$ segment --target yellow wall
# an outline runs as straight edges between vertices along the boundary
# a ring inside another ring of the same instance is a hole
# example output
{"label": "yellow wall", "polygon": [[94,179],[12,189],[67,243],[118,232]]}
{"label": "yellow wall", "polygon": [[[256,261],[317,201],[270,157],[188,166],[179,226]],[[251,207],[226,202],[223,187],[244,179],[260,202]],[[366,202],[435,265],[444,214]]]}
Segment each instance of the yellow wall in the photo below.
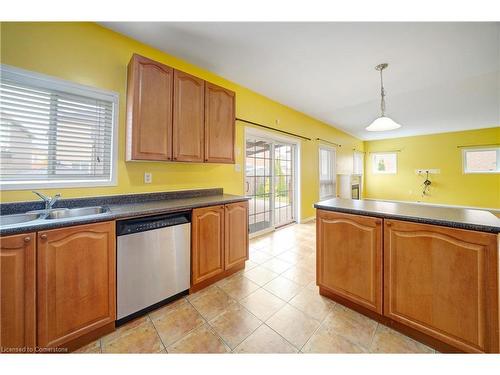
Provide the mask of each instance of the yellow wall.
{"label": "yellow wall", "polygon": [[[172,190],[209,187],[223,187],[226,193],[243,194],[244,170],[236,173],[233,165],[125,162],[125,113],[126,67],[132,53],[138,53],[235,91],[236,95],[236,116],[274,126],[276,119],[280,119],[280,128],[309,136],[320,137],[343,145],[337,155],[340,167],[347,170],[351,164],[353,147],[363,149],[363,142],[334,128],[184,61],[92,23],[1,23],[1,49],[0,62],[22,68],[58,77],[79,83],[115,91],[120,93],[118,183],[116,187],[43,190],[50,194],[60,191],[64,197],[71,197]],[[306,218],[315,215],[311,204],[318,200],[318,145],[316,141],[302,141],[301,146],[302,194],[301,217]],[[34,195],[29,191],[2,191],[0,201],[5,202],[35,199]],[[236,161],[241,164],[243,160],[244,125],[237,123],[236,139],[237,147]],[[153,183],[145,185],[142,180],[145,171],[153,173]]]}
{"label": "yellow wall", "polygon": [[[462,174],[462,152],[458,145],[500,144],[500,127],[495,128],[392,139],[365,142],[366,159],[365,198],[412,201],[493,208],[500,208],[500,174]],[[398,171],[396,175],[373,175],[372,166],[370,152],[391,150],[402,149],[398,156]],[[432,185],[429,196],[422,198],[420,188],[424,180],[415,173],[415,169],[431,169],[441,169],[441,174],[431,176]]]}

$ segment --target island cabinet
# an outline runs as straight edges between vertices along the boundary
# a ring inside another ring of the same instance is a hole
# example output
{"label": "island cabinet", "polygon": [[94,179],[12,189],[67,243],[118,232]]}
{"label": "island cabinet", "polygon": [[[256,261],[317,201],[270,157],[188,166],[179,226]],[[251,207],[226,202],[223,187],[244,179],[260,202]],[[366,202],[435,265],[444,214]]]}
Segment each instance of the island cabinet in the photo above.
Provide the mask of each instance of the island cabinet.
{"label": "island cabinet", "polygon": [[30,352],[36,345],[36,237],[34,233],[15,235],[0,238],[0,346],[4,352]]}
{"label": "island cabinet", "polygon": [[38,347],[65,347],[71,342],[103,327],[114,327],[116,303],[115,282],[116,269],[115,254],[115,222],[106,222],[38,232],[37,282],[38,290],[38,312],[37,316],[38,336]]}
{"label": "island cabinet", "polygon": [[332,293],[378,313],[382,314],[382,219],[327,211],[317,209],[317,284],[325,291]]}
{"label": "island cabinet", "polygon": [[248,201],[193,209],[192,216],[192,255],[191,292],[201,289],[243,268],[248,257]]}
{"label": "island cabinet", "polygon": [[235,93],[199,78],[134,53],[128,65],[127,90],[127,124],[126,161],[157,161],[234,163],[235,127]]}
{"label": "island cabinet", "polygon": [[385,288],[384,315],[466,352],[499,352],[498,270],[497,236],[493,234],[385,219],[384,230],[384,284]]}

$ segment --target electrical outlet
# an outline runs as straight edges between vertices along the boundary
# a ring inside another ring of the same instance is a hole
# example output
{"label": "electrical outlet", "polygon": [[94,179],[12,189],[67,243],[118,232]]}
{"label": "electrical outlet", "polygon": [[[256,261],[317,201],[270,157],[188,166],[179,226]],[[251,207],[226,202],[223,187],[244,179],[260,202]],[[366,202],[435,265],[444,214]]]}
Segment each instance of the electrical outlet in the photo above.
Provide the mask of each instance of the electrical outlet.
{"label": "electrical outlet", "polygon": [[152,183],[152,173],[146,172],[144,174],[144,183],[148,184]]}
{"label": "electrical outlet", "polygon": [[432,174],[440,174],[440,169],[416,169],[415,172],[418,175],[426,175],[427,173]]}
{"label": "electrical outlet", "polygon": [[241,172],[241,165],[237,163],[234,165],[234,168],[235,172]]}

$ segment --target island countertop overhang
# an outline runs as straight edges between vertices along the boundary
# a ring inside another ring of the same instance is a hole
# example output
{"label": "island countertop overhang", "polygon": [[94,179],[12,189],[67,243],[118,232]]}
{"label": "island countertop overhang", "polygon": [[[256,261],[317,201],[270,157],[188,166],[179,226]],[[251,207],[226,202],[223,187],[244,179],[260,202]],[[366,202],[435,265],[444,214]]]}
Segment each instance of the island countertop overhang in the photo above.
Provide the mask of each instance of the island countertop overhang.
{"label": "island countertop overhang", "polygon": [[344,213],[383,218],[384,219],[393,219],[434,225],[438,225],[455,228],[493,233],[500,233],[500,219],[488,211],[477,209],[472,209],[453,207],[433,206],[415,203],[405,203],[370,200],[357,200],[337,198],[316,202],[313,207],[319,209]]}

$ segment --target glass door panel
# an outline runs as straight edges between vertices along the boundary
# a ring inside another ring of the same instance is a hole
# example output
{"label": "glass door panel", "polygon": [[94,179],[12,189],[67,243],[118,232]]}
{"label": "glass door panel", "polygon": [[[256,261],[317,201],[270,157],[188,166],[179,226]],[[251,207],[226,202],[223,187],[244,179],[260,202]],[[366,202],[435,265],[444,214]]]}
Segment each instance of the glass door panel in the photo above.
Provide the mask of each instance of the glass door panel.
{"label": "glass door panel", "polygon": [[271,187],[272,179],[272,166],[271,162],[272,158],[272,143],[254,138],[248,138],[246,142],[246,195],[250,197],[249,206],[249,227],[250,233],[261,231],[272,227],[272,216],[271,212],[272,202],[272,191]]}
{"label": "glass door panel", "polygon": [[250,197],[249,206],[249,227],[250,233],[255,233],[293,222],[295,218],[295,145],[257,137],[247,137],[246,144],[246,195]]}
{"label": "glass door panel", "polygon": [[294,163],[294,146],[289,144],[274,143],[275,156],[274,165],[274,180],[275,206],[274,208],[275,216],[274,226],[279,226],[287,224],[294,221],[294,173],[293,169]]}

